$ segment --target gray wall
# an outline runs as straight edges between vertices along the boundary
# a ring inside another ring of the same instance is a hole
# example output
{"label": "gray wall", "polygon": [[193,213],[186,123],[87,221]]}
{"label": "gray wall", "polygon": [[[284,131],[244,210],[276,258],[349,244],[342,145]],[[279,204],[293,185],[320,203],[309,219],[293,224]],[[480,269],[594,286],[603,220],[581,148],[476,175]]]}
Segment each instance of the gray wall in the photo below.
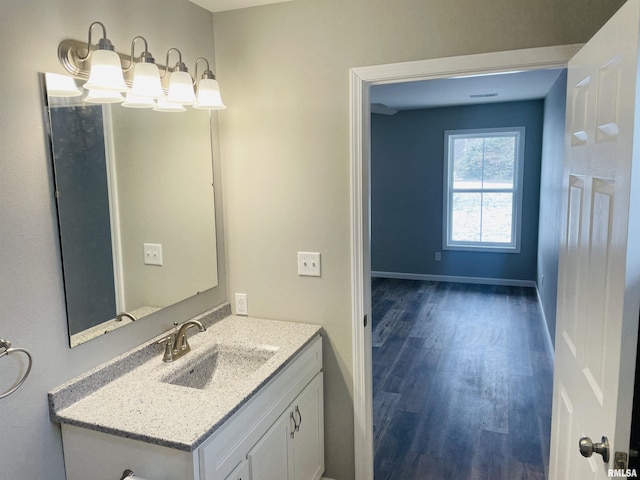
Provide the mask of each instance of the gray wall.
{"label": "gray wall", "polygon": [[555,345],[556,305],[558,278],[558,258],[561,233],[562,183],[562,168],[564,141],[564,130],[566,107],[566,70],[560,76],[550,91],[545,100],[544,124],[540,192],[540,222],[538,242],[537,284],[547,324],[552,341]]}
{"label": "gray wall", "polygon": [[[372,139],[371,150],[371,242],[372,270],[376,272],[492,278],[535,281],[538,232],[538,213],[542,138],[543,100],[403,111],[392,116],[373,114],[371,124]],[[443,250],[443,203],[444,133],[447,130],[525,126],[525,144],[522,208],[521,253],[498,253]],[[438,262],[433,258],[436,251],[442,252],[442,260]]]}
{"label": "gray wall", "polygon": [[[300,0],[214,15],[216,72],[228,109],[221,113],[225,230],[218,211],[217,247],[228,254],[230,292],[248,292],[251,314],[322,324],[327,334],[325,357],[327,476],[342,480],[354,478],[353,443],[350,259],[348,71],[350,67],[587,41],[624,1],[545,0],[474,2],[466,0]],[[184,0],[1,0],[0,4],[2,60],[10,74],[0,76],[0,335],[33,352],[35,363],[31,376],[17,394],[0,401],[0,424],[3,430],[0,464],[6,478],[64,480],[60,430],[48,420],[46,391],[145,340],[172,324],[226,298],[224,252],[219,257],[220,286],[212,296],[204,295],[170,309],[154,324],[145,320],[69,351],[50,169],[43,126],[38,71],[62,72],[57,59],[57,45],[63,38],[85,39],[89,23],[98,19],[104,22],[117,49],[126,49],[134,34],[146,35],[151,52],[160,60],[169,47],[180,46],[190,67],[198,54],[213,58],[211,15]],[[296,250],[316,249],[323,253],[323,278],[299,278],[296,274]],[[0,386],[9,383],[11,359],[2,358]],[[221,247],[226,233],[227,249]]]}
{"label": "gray wall", "polygon": [[[326,476],[342,480],[354,478],[353,439],[353,373],[351,322],[352,302],[350,272],[350,224],[349,68],[373,65],[542,46],[585,42],[620,6],[624,0],[497,0],[487,1],[451,0],[297,0],[285,3],[214,14],[217,75],[228,108],[220,117],[220,126],[229,273],[229,293],[246,292],[251,315],[304,321],[323,325],[327,338],[324,351],[325,373]],[[318,251],[322,253],[322,278],[297,277],[296,251]]]}
{"label": "gray wall", "polygon": [[[60,431],[48,418],[47,391],[171,327],[174,320],[182,321],[226,300],[224,237],[222,222],[218,225],[219,270],[220,286],[149,318],[72,349],[68,347],[67,330],[51,165],[43,118],[43,105],[39,72],[64,73],[57,59],[57,46],[65,37],[86,40],[88,25],[97,19],[105,23],[109,37],[119,51],[127,52],[134,35],[144,35],[148,41],[150,50],[160,62],[168,49],[175,46],[180,48],[191,70],[198,55],[214,60],[212,14],[184,0],[0,0],[0,44],[5,45],[0,54],[7,73],[0,78],[0,337],[11,340],[15,346],[30,349],[34,360],[33,369],[25,384],[14,394],[0,401],[0,462],[2,479],[61,480],[65,479]],[[0,392],[13,383],[21,366],[18,356],[0,358]],[[222,219],[222,198],[216,198],[218,220]],[[118,478],[121,472],[102,472],[104,478]],[[218,161],[216,179],[220,178]]]}

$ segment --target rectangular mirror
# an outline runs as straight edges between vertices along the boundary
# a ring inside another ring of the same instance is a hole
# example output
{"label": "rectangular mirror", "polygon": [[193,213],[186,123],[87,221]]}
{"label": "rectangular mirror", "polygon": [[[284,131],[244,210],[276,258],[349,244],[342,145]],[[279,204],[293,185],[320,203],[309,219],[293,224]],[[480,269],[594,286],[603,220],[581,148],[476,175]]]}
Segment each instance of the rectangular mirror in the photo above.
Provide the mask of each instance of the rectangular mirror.
{"label": "rectangular mirror", "polygon": [[45,77],[60,240],[70,343],[72,347],[216,286],[218,282],[210,118],[209,111],[189,108],[184,112],[169,113],[143,109],[126,108],[119,104],[96,105],[83,102],[87,92],[80,87],[81,96],[62,97],[50,87],[59,75],[46,73]]}

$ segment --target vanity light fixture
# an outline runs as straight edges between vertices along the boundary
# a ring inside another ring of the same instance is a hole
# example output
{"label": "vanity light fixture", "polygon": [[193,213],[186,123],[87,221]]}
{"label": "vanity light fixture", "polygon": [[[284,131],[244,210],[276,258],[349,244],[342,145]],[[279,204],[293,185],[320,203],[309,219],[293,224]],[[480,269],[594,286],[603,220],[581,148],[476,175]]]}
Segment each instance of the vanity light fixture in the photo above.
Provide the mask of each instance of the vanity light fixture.
{"label": "vanity light fixture", "polygon": [[130,91],[127,95],[125,100],[122,104],[123,107],[132,108],[153,108],[157,105],[154,99],[150,97],[141,96],[133,95]]}
{"label": "vanity light fixture", "polygon": [[172,48],[167,51],[167,66],[169,63],[169,54],[173,51],[178,53],[179,59],[169,77],[169,87],[167,97],[167,103],[175,103],[183,105],[195,105],[196,99],[193,88],[193,80],[182,60],[182,53],[176,48]]}
{"label": "vanity light fixture", "polygon": [[[100,22],[93,22],[89,28],[87,47],[87,53],[84,57],[80,57],[80,61],[90,58],[91,65],[90,69],[89,80],[84,84],[84,88],[91,90],[103,90],[121,92],[126,92],[128,88],[124,80],[120,60],[112,44],[106,36],[106,27]],[[103,31],[103,36],[99,41],[94,52],[91,51],[91,41],[92,29],[95,25],[99,25]]]}
{"label": "vanity light fixture", "polygon": [[[141,36],[136,36],[131,43],[131,50],[129,70],[133,67],[133,77],[132,88],[127,94],[125,102],[121,105],[131,108],[152,108],[156,106],[155,99],[162,98],[165,96],[162,87],[158,68],[155,64],[155,60],[148,50],[148,45],[146,39]],[[136,40],[142,40],[144,43],[144,50],[141,54],[138,62],[134,62],[134,49]]]}
{"label": "vanity light fixture", "polygon": [[197,85],[197,99],[193,108],[198,109],[219,110],[228,108],[224,104],[222,100],[218,83],[215,79],[215,75],[211,72],[208,61],[205,57],[201,57],[196,60],[195,72],[197,77],[198,62],[202,61],[206,62],[206,69]]}
{"label": "vanity light fixture", "polygon": [[154,111],[174,113],[177,112],[185,112],[186,108],[182,104],[178,103],[172,103],[168,102],[166,98],[162,98],[158,100],[157,105],[153,109]]}
{"label": "vanity light fixture", "polygon": [[159,70],[155,63],[153,56],[149,53],[146,39],[141,36],[137,36],[132,40],[131,49],[131,60],[133,63],[134,55],[134,45],[136,40],[141,39],[144,43],[144,50],[141,54],[140,61],[135,63],[133,75],[133,83],[130,93],[135,96],[139,97],[156,98],[163,98],[165,95],[161,83]]}
{"label": "vanity light fixture", "polygon": [[[145,37],[137,36],[131,41],[131,55],[117,53],[106,35],[106,28],[102,23],[97,21],[90,24],[87,43],[74,40],[63,40],[58,47],[58,56],[62,65],[73,77],[88,79],[84,86],[89,92],[85,101],[92,103],[117,103],[124,102],[123,106],[134,108],[153,108],[158,111],[184,111],[184,105],[192,105],[198,109],[218,110],[226,108],[221,98],[219,85],[209,67],[209,62],[203,57],[198,58],[195,67],[197,86],[182,59],[182,53],[176,47],[167,50],[166,65],[156,65],[154,58],[149,52]],[[103,35],[96,46],[91,44],[93,26],[101,26]],[[144,42],[144,50],[138,58],[134,56],[135,43],[139,41]],[[172,68],[168,67],[171,52],[178,53],[178,60]],[[198,66],[199,62],[206,62],[206,69],[198,80]],[[128,92],[126,100],[120,93]],[[197,87],[197,99],[193,87]]]}
{"label": "vanity light fixture", "polygon": [[63,75],[51,73],[45,73],[46,82],[48,95],[54,97],[74,97],[81,96],[83,92],[77,87],[73,78],[66,75]]}
{"label": "vanity light fixture", "polygon": [[84,100],[87,103],[97,104],[118,103],[122,103],[125,99],[120,92],[108,90],[95,89],[90,89],[87,95]]}

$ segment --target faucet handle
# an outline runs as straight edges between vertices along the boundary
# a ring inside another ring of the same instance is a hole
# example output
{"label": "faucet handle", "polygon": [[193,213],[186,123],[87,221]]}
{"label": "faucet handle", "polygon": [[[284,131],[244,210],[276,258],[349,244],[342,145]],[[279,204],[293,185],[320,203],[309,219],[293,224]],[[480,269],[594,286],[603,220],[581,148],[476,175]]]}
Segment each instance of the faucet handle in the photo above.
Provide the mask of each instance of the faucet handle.
{"label": "faucet handle", "polygon": [[179,338],[180,344],[181,345],[177,345],[176,348],[182,351],[188,348],[190,349],[190,347],[187,340],[186,332]]}
{"label": "faucet handle", "polygon": [[174,335],[172,334],[157,341],[157,344],[163,344],[164,342],[165,348],[163,359],[164,362],[171,362],[173,359],[173,349]]}

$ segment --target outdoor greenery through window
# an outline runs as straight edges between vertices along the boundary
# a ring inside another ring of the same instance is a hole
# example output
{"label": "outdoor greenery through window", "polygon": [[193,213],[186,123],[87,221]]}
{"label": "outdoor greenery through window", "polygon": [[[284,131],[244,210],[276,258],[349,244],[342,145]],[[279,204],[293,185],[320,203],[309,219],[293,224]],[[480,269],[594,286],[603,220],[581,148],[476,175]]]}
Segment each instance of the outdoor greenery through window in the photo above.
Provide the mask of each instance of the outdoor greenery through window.
{"label": "outdoor greenery through window", "polygon": [[445,228],[444,249],[487,249],[493,251],[519,251],[519,235],[524,127],[505,129],[463,130],[445,132],[446,145],[445,174]]}

